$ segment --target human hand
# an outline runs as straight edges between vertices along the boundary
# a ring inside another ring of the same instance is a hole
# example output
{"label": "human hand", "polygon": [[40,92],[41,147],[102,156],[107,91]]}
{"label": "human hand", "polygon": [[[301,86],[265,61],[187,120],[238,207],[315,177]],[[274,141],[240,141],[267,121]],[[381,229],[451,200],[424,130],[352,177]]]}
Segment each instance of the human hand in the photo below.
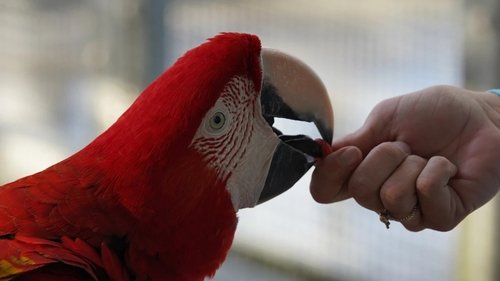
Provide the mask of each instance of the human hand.
{"label": "human hand", "polygon": [[490,93],[473,92],[449,86],[436,86],[413,93],[389,99],[378,104],[370,114],[361,129],[335,142],[332,146],[334,152],[317,162],[310,186],[312,197],[320,203],[330,203],[353,197],[361,206],[377,212],[384,210],[393,218],[400,221],[408,230],[417,231],[427,228],[443,231],[451,230],[465,217],[495,196],[500,186],[500,98]]}

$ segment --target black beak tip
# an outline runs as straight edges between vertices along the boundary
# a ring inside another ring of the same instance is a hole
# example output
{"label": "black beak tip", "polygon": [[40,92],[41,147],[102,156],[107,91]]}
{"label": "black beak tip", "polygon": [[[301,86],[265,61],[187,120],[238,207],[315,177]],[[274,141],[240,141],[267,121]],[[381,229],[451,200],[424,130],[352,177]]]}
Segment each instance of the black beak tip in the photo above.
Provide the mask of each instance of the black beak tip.
{"label": "black beak tip", "polygon": [[281,194],[291,188],[310,168],[315,162],[311,161],[311,157],[290,146],[283,142],[279,144],[274,154],[265,184],[258,201],[258,205],[273,198]]}
{"label": "black beak tip", "polygon": [[332,144],[333,138],[333,131],[332,129],[328,129],[324,131],[327,133],[322,133],[321,135],[324,141],[328,143],[328,144]]}

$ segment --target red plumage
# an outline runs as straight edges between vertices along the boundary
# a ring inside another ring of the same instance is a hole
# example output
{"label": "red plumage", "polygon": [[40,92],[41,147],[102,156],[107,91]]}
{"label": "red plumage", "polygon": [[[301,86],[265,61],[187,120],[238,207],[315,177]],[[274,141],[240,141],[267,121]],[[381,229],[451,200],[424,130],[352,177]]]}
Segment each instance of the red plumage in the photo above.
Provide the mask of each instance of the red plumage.
{"label": "red plumage", "polygon": [[225,185],[207,165],[199,153],[189,146],[204,115],[214,104],[228,81],[237,74],[252,78],[258,94],[261,85],[260,42],[255,35],[228,33],[213,38],[208,42],[188,52],[148,87],[144,91],[127,111],[107,130],[81,151],[41,172],[0,187],[0,280],[72,280],[160,280],[201,280],[208,275],[213,275],[224,259],[233,239],[237,218]]}

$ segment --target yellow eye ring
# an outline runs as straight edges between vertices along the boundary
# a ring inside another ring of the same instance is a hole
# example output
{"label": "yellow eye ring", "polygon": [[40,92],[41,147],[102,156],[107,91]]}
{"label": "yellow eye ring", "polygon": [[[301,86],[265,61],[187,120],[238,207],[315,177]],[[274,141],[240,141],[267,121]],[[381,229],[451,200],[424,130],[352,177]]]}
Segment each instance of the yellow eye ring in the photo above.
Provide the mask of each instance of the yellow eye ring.
{"label": "yellow eye ring", "polygon": [[225,114],[219,111],[212,115],[212,116],[209,121],[209,125],[210,129],[217,131],[223,128],[226,122],[226,118]]}

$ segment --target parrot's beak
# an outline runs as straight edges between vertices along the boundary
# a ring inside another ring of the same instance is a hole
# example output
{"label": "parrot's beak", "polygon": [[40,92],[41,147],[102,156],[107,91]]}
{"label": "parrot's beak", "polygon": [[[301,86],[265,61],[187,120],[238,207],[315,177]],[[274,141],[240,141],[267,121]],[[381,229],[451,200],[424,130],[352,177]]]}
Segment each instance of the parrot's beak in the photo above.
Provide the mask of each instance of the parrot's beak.
{"label": "parrot's beak", "polygon": [[[331,144],[333,136],[333,112],[326,89],[318,76],[305,64],[296,58],[275,50],[262,49],[263,82],[261,96],[261,107],[262,113],[269,125],[273,125],[275,117],[311,122],[315,124],[324,141]],[[283,134],[273,126],[274,131],[281,140],[274,153],[264,187],[259,197],[258,204],[262,203],[284,192],[293,186],[309,169],[314,163],[317,158],[322,157],[322,151],[320,145],[309,137],[304,135],[288,136]]]}

